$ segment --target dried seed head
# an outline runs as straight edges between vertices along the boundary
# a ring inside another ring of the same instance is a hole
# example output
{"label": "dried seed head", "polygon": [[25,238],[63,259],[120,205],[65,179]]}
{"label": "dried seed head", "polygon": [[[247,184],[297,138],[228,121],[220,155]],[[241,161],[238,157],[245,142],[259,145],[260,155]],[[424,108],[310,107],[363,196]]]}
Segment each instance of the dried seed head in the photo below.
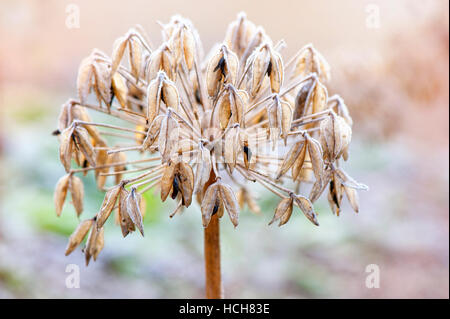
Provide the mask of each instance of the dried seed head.
{"label": "dried seed head", "polygon": [[246,19],[245,13],[239,13],[237,20],[232,22],[228,27],[224,42],[228,47],[240,57],[243,55],[247,48],[255,33],[256,27],[252,22]]}
{"label": "dried seed head", "polygon": [[159,48],[151,54],[148,64],[146,68],[147,80],[150,81],[157,78],[159,72],[162,71],[166,74],[168,78],[172,80],[176,80],[175,65],[174,57],[170,48],[169,44],[165,43]]}
{"label": "dried seed head", "polygon": [[116,185],[106,192],[101,208],[98,214],[97,215],[97,219],[96,226],[99,228],[103,227],[104,224],[110,215],[117,201],[120,191],[122,187],[121,185]]}
{"label": "dried seed head", "polygon": [[293,210],[293,198],[283,198],[279,203],[275,211],[274,217],[272,219],[269,223],[269,225],[270,225],[277,220],[280,220],[279,226],[281,226],[287,222],[289,220]]}

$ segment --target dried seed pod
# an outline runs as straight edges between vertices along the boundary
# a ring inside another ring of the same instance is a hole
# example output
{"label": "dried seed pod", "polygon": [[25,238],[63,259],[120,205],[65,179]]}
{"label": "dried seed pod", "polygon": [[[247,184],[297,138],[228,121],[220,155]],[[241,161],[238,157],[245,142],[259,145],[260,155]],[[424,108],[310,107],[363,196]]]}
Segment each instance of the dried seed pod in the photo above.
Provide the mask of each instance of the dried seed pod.
{"label": "dried seed pod", "polygon": [[319,52],[310,44],[309,44],[302,48],[296,62],[294,71],[291,78],[298,77],[305,77],[312,73],[316,73],[322,81],[326,82],[330,80],[330,68],[327,62]]}
{"label": "dried seed pod", "polygon": [[235,53],[228,49],[226,45],[222,45],[218,52],[212,57],[208,64],[206,74],[206,78],[207,90],[210,97],[215,97],[224,83],[234,84],[236,79],[239,61]]}
{"label": "dried seed pod", "polygon": [[168,78],[175,81],[176,79],[175,67],[175,63],[172,52],[169,47],[170,46],[166,43],[159,48],[150,55],[149,63],[146,68],[147,80],[150,81],[157,78],[159,72],[164,71]]}
{"label": "dried seed pod", "polygon": [[271,92],[274,93],[279,93],[283,82],[284,70],[283,62],[281,56],[278,52],[273,51],[271,52],[270,61],[270,65],[268,70],[267,71],[268,75],[270,79]]}
{"label": "dried seed pod", "polygon": [[298,154],[297,158],[294,163],[292,170],[292,176],[293,180],[298,180],[300,176],[300,174],[304,166],[305,161],[307,153],[306,151],[307,149],[307,144],[308,143],[304,142]]}
{"label": "dried seed pod", "polygon": [[320,180],[322,177],[324,169],[323,156],[323,152],[319,142],[313,138],[309,136],[306,132],[305,137],[305,138],[308,144],[308,151],[311,161],[313,170],[316,180]]}
{"label": "dried seed pod", "polygon": [[241,90],[236,90],[232,84],[226,84],[224,89],[218,100],[217,105],[219,109],[219,120],[221,129],[224,129],[230,125],[238,123],[240,125],[244,126],[244,111],[246,107],[247,98],[246,92]]}
{"label": "dried seed pod", "polygon": [[293,209],[293,198],[283,198],[279,203],[276,208],[274,216],[270,222],[269,221],[269,225],[270,225],[277,220],[280,220],[279,226],[281,226],[286,223],[289,219],[292,213]]}
{"label": "dried seed pod", "polygon": [[135,230],[135,226],[128,213],[127,206],[127,202],[126,200],[128,196],[128,192],[122,187],[121,187],[119,195],[119,203],[117,213],[117,217],[120,223],[121,230],[124,238],[125,237],[129,234],[129,233],[134,231]]}
{"label": "dried seed pod", "polygon": [[294,144],[287,153],[283,160],[283,161],[278,171],[276,176],[276,180],[277,180],[287,172],[292,166],[296,161],[302,149],[305,148],[305,144],[307,144],[303,141],[301,141]]}
{"label": "dried seed pod", "polygon": [[216,183],[210,185],[207,189],[203,197],[201,205],[202,216],[203,226],[206,228],[209,224],[211,217],[217,212],[222,201],[221,200],[219,189],[220,185],[217,181]]}
{"label": "dried seed pod", "polygon": [[246,14],[241,12],[238,16],[237,20],[232,22],[228,27],[224,42],[232,50],[240,57],[243,55],[251,40],[255,32],[256,28],[254,24],[250,21],[246,19]]}
{"label": "dried seed pod", "polygon": [[334,172],[336,176],[341,182],[344,186],[352,188],[359,190],[369,190],[368,186],[364,184],[360,183],[356,181],[346,173],[346,172],[339,168],[338,168],[334,170]]}
{"label": "dried seed pod", "polygon": [[174,119],[170,110],[169,110],[165,116],[162,120],[158,142],[158,149],[162,157],[163,162],[166,162],[171,156],[174,150],[178,149],[177,145],[179,137],[179,127],[178,122]]}
{"label": "dried seed pod", "polygon": [[71,162],[72,154],[74,147],[74,141],[73,136],[74,128],[72,127],[68,127],[61,133],[60,142],[59,152],[60,160],[64,167],[67,173],[68,172],[69,172],[71,168]]}
{"label": "dried seed pod", "polygon": [[240,151],[240,147],[239,128],[229,128],[224,137],[223,154],[224,160],[231,172],[232,172],[235,166],[236,166],[238,153]]}
{"label": "dried seed pod", "polygon": [[307,198],[303,196],[299,195],[294,195],[292,194],[291,196],[304,214],[311,222],[317,226],[319,226],[314,209],[310,200]]}
{"label": "dried seed pod", "polygon": [[96,167],[95,159],[96,155],[93,147],[91,143],[88,135],[87,130],[82,127],[78,126],[77,125],[74,129],[73,134],[74,139],[76,143],[76,147],[83,153],[86,159],[92,167]]}
{"label": "dried seed pod", "polygon": [[321,180],[317,180],[315,181],[311,190],[309,197],[310,201],[314,203],[321,195],[325,189],[331,179],[331,174],[330,170],[325,170]]}
{"label": "dried seed pod", "polygon": [[209,180],[212,167],[210,151],[204,147],[202,143],[199,143],[199,151],[197,159],[197,169],[195,177],[195,194],[202,190],[204,186],[207,182]]}
{"label": "dried seed pod", "polygon": [[72,200],[77,216],[80,216],[83,211],[83,206],[84,188],[83,184],[81,180],[81,179],[76,176],[72,175],[70,175],[69,180],[69,190],[72,196]]}
{"label": "dried seed pod", "polygon": [[340,215],[340,209],[342,201],[343,195],[343,188],[342,184],[335,178],[334,173],[329,183],[329,187],[328,200],[333,213],[334,214],[338,216]]}
{"label": "dried seed pod", "polygon": [[101,208],[98,214],[97,215],[97,220],[96,224],[98,228],[102,228],[104,224],[110,215],[117,201],[120,191],[122,187],[121,185],[116,185],[107,191],[104,198]]}
{"label": "dried seed pod", "polygon": [[114,75],[119,66],[124,54],[128,41],[128,36],[123,36],[117,39],[116,39],[113,45],[113,49],[112,56],[111,61],[112,59],[111,70],[111,74]]}
{"label": "dried seed pod", "polygon": [[173,186],[173,182],[175,175],[176,170],[178,163],[177,161],[169,161],[166,165],[163,171],[163,174],[161,178],[161,200],[164,202],[167,198],[171,191]]}
{"label": "dried seed pod", "polygon": [[131,69],[131,73],[136,79],[136,83],[138,83],[142,67],[141,62],[142,64],[142,52],[141,43],[134,37],[130,37],[128,41],[129,62]]}
{"label": "dried seed pod", "polygon": [[333,161],[339,158],[347,148],[350,142],[351,138],[351,127],[346,123],[345,119],[339,116],[332,112],[329,117],[322,121],[320,125],[320,141],[322,145],[324,152],[324,158],[330,161]]}
{"label": "dried seed pod", "polygon": [[317,113],[322,111],[326,109],[328,96],[327,91],[325,87],[320,81],[316,80],[313,89],[311,98],[312,108],[312,114]]}
{"label": "dried seed pod", "polygon": [[104,228],[100,228],[96,237],[96,240],[92,249],[92,255],[95,262],[99,254],[102,250],[104,246]]}
{"label": "dried seed pod", "polygon": [[66,198],[69,185],[69,181],[70,175],[65,175],[59,179],[56,185],[54,193],[54,201],[56,213],[58,217],[60,216],[63,208],[64,203]]}
{"label": "dried seed pod", "polygon": [[144,235],[143,224],[142,215],[140,211],[140,207],[141,195],[137,192],[135,187],[132,187],[127,197],[126,202],[127,211],[129,216],[135,225],[139,230],[143,237]]}
{"label": "dried seed pod", "polygon": [[83,59],[80,64],[78,71],[77,82],[77,86],[78,96],[81,104],[85,104],[88,95],[92,86],[92,78],[94,73],[94,69],[92,63],[92,57],[90,56]]}
{"label": "dried seed pod", "polygon": [[96,248],[97,236],[99,232],[99,230],[97,227],[95,219],[91,228],[91,232],[90,232],[88,237],[86,246],[84,249],[85,259],[86,265],[87,267],[91,258],[95,253],[96,252]]}
{"label": "dried seed pod", "polygon": [[357,213],[359,212],[359,197],[357,191],[353,188],[345,186],[343,186],[344,189],[347,197],[351,206],[353,210]]}
{"label": "dried seed pod", "polygon": [[176,29],[176,31],[172,31],[168,44],[174,53],[176,63],[179,64],[183,58],[189,71],[192,67],[194,62],[195,50],[195,39],[193,33],[189,27],[184,24],[180,24]]}
{"label": "dried seed pod", "polygon": [[239,208],[236,197],[234,192],[229,185],[219,182],[219,193],[225,208],[227,211],[229,215],[231,221],[236,228],[238,224],[239,214]]}
{"label": "dried seed pod", "polygon": [[99,102],[103,101],[108,107],[111,105],[112,97],[112,93],[111,89],[112,85],[110,65],[109,67],[106,63],[94,62],[93,64],[94,72],[95,86],[94,86],[96,94],[98,95],[97,98]]}
{"label": "dried seed pod", "polygon": [[272,65],[271,64],[270,47],[266,44],[264,44],[257,48],[256,48],[249,60],[251,64],[251,79],[250,83],[251,85],[250,90],[250,94],[252,97],[256,96],[259,92],[266,74],[270,74]]}
{"label": "dried seed pod", "polygon": [[181,193],[182,201],[182,206],[189,207],[192,201],[192,196],[194,188],[194,175],[192,169],[190,165],[182,161],[178,165],[178,171],[175,176],[175,180],[177,180],[179,189]]}
{"label": "dried seed pod", "polygon": [[152,146],[158,137],[160,133],[161,124],[164,118],[164,115],[159,115],[152,121],[150,126],[147,132],[147,134],[142,144],[142,148],[143,150],[147,150],[150,146]]}
{"label": "dried seed pod", "polygon": [[89,230],[92,226],[94,222],[94,219],[88,219],[79,223],[79,224],[69,238],[69,241],[65,251],[65,256],[67,256],[73,252],[76,249],[86,236]]}
{"label": "dried seed pod", "polygon": [[112,83],[113,95],[114,95],[121,106],[121,107],[125,109],[128,108],[127,98],[128,94],[128,89],[125,81],[123,77],[118,73],[114,73],[112,77]]}
{"label": "dried seed pod", "polygon": [[308,98],[310,95],[311,90],[313,86],[314,81],[312,79],[304,82],[300,87],[296,96],[295,101],[295,105],[293,115],[293,119],[295,120],[300,118],[306,115],[307,110],[308,106]]}

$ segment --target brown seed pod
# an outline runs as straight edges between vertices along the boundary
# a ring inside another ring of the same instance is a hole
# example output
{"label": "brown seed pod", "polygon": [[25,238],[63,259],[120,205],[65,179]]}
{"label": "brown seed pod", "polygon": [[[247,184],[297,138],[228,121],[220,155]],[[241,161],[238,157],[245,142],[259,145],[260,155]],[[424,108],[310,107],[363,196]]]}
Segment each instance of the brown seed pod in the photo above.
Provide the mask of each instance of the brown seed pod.
{"label": "brown seed pod", "polygon": [[250,21],[246,19],[246,15],[243,13],[239,13],[237,20],[232,22],[229,26],[227,30],[225,38],[224,43],[240,57],[243,55],[249,44],[255,32],[256,28],[254,24]]}
{"label": "brown seed pod", "polygon": [[252,97],[256,96],[259,92],[262,86],[265,75],[271,73],[271,63],[270,49],[268,44],[262,44],[260,47],[256,48],[249,60],[251,64],[251,71],[250,92],[249,92]]}
{"label": "brown seed pod", "polygon": [[109,108],[112,100],[111,89],[112,85],[111,74],[110,66],[104,63],[94,62],[93,64],[95,84],[94,88],[97,95],[97,98],[100,104],[102,100]]}
{"label": "brown seed pod", "polygon": [[111,75],[115,75],[116,70],[117,70],[124,55],[125,50],[127,46],[128,40],[128,36],[122,36],[115,40],[115,41],[113,45],[112,58],[111,57],[112,62],[111,67]]}
{"label": "brown seed pod", "polygon": [[316,73],[319,77],[321,81],[326,82],[330,80],[330,68],[327,62],[319,52],[310,44],[301,49],[296,62],[294,71],[291,78],[300,77],[305,77],[312,73]]}
{"label": "brown seed pod", "polygon": [[284,72],[284,68],[282,59],[280,54],[272,49],[270,59],[270,70],[267,71],[270,79],[271,92],[274,93],[279,93],[283,82]]}
{"label": "brown seed pod", "polygon": [[357,191],[353,188],[345,186],[343,186],[344,189],[347,197],[351,206],[353,210],[357,213],[359,212],[359,197]]}
{"label": "brown seed pod", "polygon": [[195,176],[195,181],[194,185],[195,193],[197,193],[202,190],[204,186],[207,182],[209,180],[212,167],[210,151],[204,147],[202,143],[199,143],[199,151],[197,159],[197,168]]}
{"label": "brown seed pod", "polygon": [[169,110],[162,120],[161,125],[160,132],[158,140],[158,149],[162,157],[163,162],[166,162],[171,156],[174,151],[178,149],[177,145],[179,138],[179,126],[178,122],[174,119],[170,110]]}
{"label": "brown seed pod", "polygon": [[229,185],[219,182],[219,193],[225,208],[227,211],[231,221],[236,228],[238,224],[239,214],[239,208],[235,194],[231,187]]}
{"label": "brown seed pod", "polygon": [[92,78],[94,73],[94,69],[92,63],[92,57],[90,56],[82,60],[79,67],[78,71],[77,82],[77,86],[78,96],[81,103],[85,104],[88,95],[91,89],[92,85]]}
{"label": "brown seed pod", "polygon": [[157,78],[159,72],[164,71],[168,78],[175,81],[176,79],[175,67],[175,63],[172,52],[169,47],[169,44],[165,43],[159,48],[151,54],[148,65],[146,67],[147,80],[150,81]]}
{"label": "brown seed pod", "polygon": [[127,202],[126,200],[128,196],[128,192],[122,187],[121,187],[119,195],[119,203],[117,213],[117,218],[119,221],[123,236],[124,237],[125,237],[131,232],[135,231],[135,226],[128,213],[127,206]]}
{"label": "brown seed pod", "polygon": [[295,103],[293,115],[293,120],[298,119],[306,115],[307,110],[308,106],[308,98],[310,95],[311,89],[313,86],[314,81],[312,79],[308,81],[306,81],[301,85],[295,98]]}
{"label": "brown seed pod", "polygon": [[92,226],[94,222],[94,219],[88,219],[79,223],[79,224],[69,238],[69,241],[65,251],[65,256],[67,256],[73,252],[80,244],[86,236],[89,230]]}
{"label": "brown seed pod", "polygon": [[93,147],[91,143],[86,129],[82,127],[77,125],[74,129],[73,134],[73,138],[75,142],[75,146],[82,152],[86,159],[92,167],[96,167],[95,159],[96,155]]}
{"label": "brown seed pod", "polygon": [[347,123],[344,118],[341,117],[332,112],[329,117],[322,121],[320,125],[320,140],[322,147],[324,151],[324,157],[326,160],[333,161],[339,158],[347,148],[351,140],[351,127]]}
{"label": "brown seed pod", "polygon": [[128,107],[127,99],[128,93],[128,88],[124,79],[119,73],[115,73],[112,77],[112,85],[113,93],[122,108],[127,109]]}
{"label": "brown seed pod", "polygon": [[329,183],[329,187],[328,200],[333,213],[334,214],[338,216],[340,215],[342,199],[343,199],[343,192],[344,190],[342,184],[336,178],[333,174]]}
{"label": "brown seed pod", "polygon": [[323,152],[319,142],[313,138],[309,136],[306,132],[305,137],[305,138],[308,144],[308,151],[311,161],[313,170],[316,180],[320,180],[322,177],[324,169],[323,156]]}
{"label": "brown seed pod", "polygon": [[69,180],[69,190],[72,196],[72,201],[76,212],[78,217],[80,216],[83,211],[83,206],[84,188],[83,184],[81,180],[81,179],[76,176],[72,175],[70,175]]}
{"label": "brown seed pod", "polygon": [[311,222],[317,226],[319,226],[314,209],[310,200],[307,198],[303,196],[299,195],[294,195],[292,194],[291,196],[304,214]]}
{"label": "brown seed pod", "polygon": [[292,170],[292,176],[293,180],[299,180],[300,175],[304,166],[305,161],[307,153],[306,151],[307,149],[307,142],[303,142],[303,144],[293,165]]}
{"label": "brown seed pod", "polygon": [[93,247],[92,248],[92,255],[95,262],[99,254],[102,250],[104,246],[104,228],[101,228],[101,230],[100,228],[96,237],[96,240]]}
{"label": "brown seed pod", "polygon": [[54,193],[54,198],[55,210],[58,217],[60,216],[63,208],[64,203],[66,198],[69,185],[69,181],[70,175],[65,175],[59,179],[56,185]]}
{"label": "brown seed pod", "polygon": [[208,64],[206,75],[206,80],[207,90],[210,97],[215,97],[224,83],[234,84],[236,79],[239,62],[237,57],[235,53],[228,49],[226,45],[222,45],[218,52],[212,57]]}
{"label": "brown seed pod", "polygon": [[279,226],[281,226],[286,223],[289,219],[292,213],[293,209],[293,198],[283,198],[279,203],[276,208],[274,216],[272,219],[269,223],[269,225],[278,220],[280,220]]}
{"label": "brown seed pod", "polygon": [[143,150],[147,150],[150,146],[152,146],[158,137],[160,133],[160,130],[162,122],[164,118],[164,115],[158,115],[151,123],[151,124],[147,132],[147,134],[142,144],[142,146]]}
{"label": "brown seed pod", "polygon": [[203,226],[208,227],[211,217],[217,212],[222,202],[219,189],[220,185],[217,181],[216,183],[212,184],[207,188],[202,201],[201,206]]}
{"label": "brown seed pod", "polygon": [[86,246],[84,249],[85,259],[86,265],[87,267],[91,258],[96,252],[96,248],[97,236],[99,232],[99,230],[97,227],[95,219],[91,228],[91,232],[90,232],[88,237]]}
{"label": "brown seed pod", "polygon": [[309,197],[310,201],[314,203],[321,195],[325,189],[331,179],[331,174],[332,174],[330,170],[326,169],[323,174],[322,179],[318,180],[315,181],[311,190]]}
{"label": "brown seed pod", "polygon": [[96,226],[99,228],[103,227],[104,224],[110,215],[117,201],[120,191],[122,187],[121,185],[116,185],[107,191],[104,198],[101,208],[98,214],[97,215],[97,219]]}
{"label": "brown seed pod", "polygon": [[142,215],[140,211],[140,207],[141,195],[137,192],[135,187],[132,187],[126,199],[126,205],[128,214],[134,224],[139,230],[142,236],[144,236],[143,224]]}
{"label": "brown seed pod", "polygon": [[69,127],[62,131],[62,132],[60,136],[60,143],[59,152],[60,160],[64,167],[67,173],[68,172],[69,172],[71,168],[71,163],[72,155],[74,147],[74,142],[73,135],[74,129],[73,127]]}
{"label": "brown seed pod", "polygon": [[141,43],[134,37],[130,37],[128,41],[129,62],[131,69],[131,74],[135,77],[136,81],[136,83],[138,83],[141,72],[142,66],[142,52]]}

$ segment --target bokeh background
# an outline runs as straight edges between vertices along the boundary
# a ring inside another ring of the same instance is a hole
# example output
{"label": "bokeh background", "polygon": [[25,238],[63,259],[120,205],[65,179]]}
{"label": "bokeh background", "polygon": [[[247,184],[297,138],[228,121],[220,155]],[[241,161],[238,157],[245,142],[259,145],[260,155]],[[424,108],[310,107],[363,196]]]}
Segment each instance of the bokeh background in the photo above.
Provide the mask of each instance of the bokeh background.
{"label": "bokeh background", "polygon": [[[206,49],[223,39],[227,25],[242,11],[246,11],[249,19],[263,27],[274,40],[285,39],[288,45],[282,54],[289,59],[301,46],[311,42],[322,52],[332,66],[332,80],[329,90],[343,96],[355,121],[348,171],[356,179],[369,185],[371,191],[360,193],[361,213],[355,214],[347,207],[340,217],[332,216],[324,197],[316,204],[322,226],[314,227],[298,213],[282,228],[266,226],[278,201],[268,193],[256,188],[264,212],[260,217],[243,210],[239,227],[235,230],[229,222],[222,223],[222,240],[224,284],[227,298],[449,298],[449,121],[448,66],[449,50],[448,0],[422,1],[356,0],[334,1],[266,0],[192,1],[181,0],[151,1],[129,0],[125,1],[51,0],[41,1],[1,0],[0,8],[0,298],[199,298],[203,296],[203,238],[200,214],[194,207],[170,220],[171,204],[160,204],[156,197],[148,196],[145,239],[136,233],[124,239],[112,223],[106,227],[106,245],[99,259],[86,268],[79,249],[67,258],[63,255],[68,236],[79,222],[69,204],[58,219],[54,212],[52,194],[56,181],[64,172],[58,160],[58,142],[51,133],[55,127],[60,105],[68,98],[75,95],[75,81],[79,61],[96,47],[110,54],[114,39],[136,24],[144,26],[156,44],[160,41],[160,29],[156,21],[168,22],[172,14],[179,13],[191,19],[201,35]],[[86,177],[86,216],[91,216],[98,208],[104,195],[96,190],[92,174]],[[80,264],[81,289],[69,289],[65,287],[66,265]],[[375,263],[380,266],[381,284],[380,289],[367,289],[365,267]],[[76,4],[80,10],[80,28],[70,29],[65,26],[67,4]],[[379,11],[379,25],[376,29],[367,21],[374,9]]]}

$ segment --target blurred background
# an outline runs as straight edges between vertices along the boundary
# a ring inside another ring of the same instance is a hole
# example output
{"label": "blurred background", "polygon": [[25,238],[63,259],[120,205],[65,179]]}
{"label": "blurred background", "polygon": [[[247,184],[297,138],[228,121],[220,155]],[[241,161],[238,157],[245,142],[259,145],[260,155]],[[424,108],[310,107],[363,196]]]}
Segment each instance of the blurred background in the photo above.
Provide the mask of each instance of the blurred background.
{"label": "blurred background", "polygon": [[[2,0],[0,6],[0,298],[203,298],[203,235],[200,215],[195,206],[172,219],[167,216],[173,207],[150,194],[147,198],[146,238],[134,233],[123,240],[119,228],[111,224],[106,226],[105,247],[97,261],[86,268],[80,248],[68,257],[63,256],[67,238],[79,222],[72,207],[67,204],[60,219],[54,213],[52,193],[56,182],[64,171],[58,159],[58,141],[51,133],[55,128],[61,104],[76,94],[75,82],[79,63],[94,47],[110,54],[114,40],[136,24],[144,26],[155,44],[161,40],[160,29],[156,21],[168,22],[171,16],[178,13],[192,20],[201,35],[206,50],[223,38],[228,24],[243,10],[256,25],[262,25],[274,41],[284,38],[288,45],[282,54],[288,58],[310,41],[326,58],[332,67],[332,79],[329,91],[343,96],[354,120],[353,139],[347,171],[356,179],[370,186],[370,192],[360,192],[361,212],[355,215],[347,204],[341,217],[332,216],[324,197],[318,201],[316,208],[320,213],[321,227],[313,227],[301,214],[295,214],[289,223],[281,228],[267,226],[278,200],[269,193],[255,188],[264,212],[260,217],[243,210],[237,230],[227,221],[222,224],[223,275],[226,296],[232,298],[449,298],[449,139],[448,130],[449,96],[448,85],[449,49],[448,0],[423,1],[356,0],[334,1],[267,0],[191,1],[89,1],[85,0],[55,1]],[[96,190],[93,174],[85,178],[86,195],[84,216],[90,217],[96,212],[104,196]],[[67,264],[80,264],[81,289],[68,289],[65,284]],[[380,269],[380,289],[366,289],[366,267],[376,263]],[[80,28],[66,28],[68,4],[77,4],[80,14]]]}

